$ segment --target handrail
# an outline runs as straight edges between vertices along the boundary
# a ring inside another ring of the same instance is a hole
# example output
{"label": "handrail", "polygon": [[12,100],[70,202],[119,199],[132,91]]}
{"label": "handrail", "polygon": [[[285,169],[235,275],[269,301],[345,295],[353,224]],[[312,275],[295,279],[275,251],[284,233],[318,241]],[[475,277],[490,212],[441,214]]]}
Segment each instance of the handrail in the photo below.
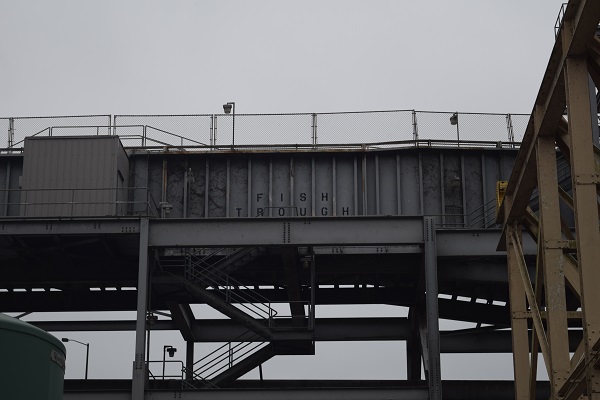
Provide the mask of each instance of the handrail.
{"label": "handrail", "polygon": [[[251,352],[255,350],[266,346],[267,342],[258,342],[255,344],[250,340],[260,337],[253,332],[248,330],[235,338],[231,341],[219,347],[204,357],[194,362],[193,374],[203,380],[208,381],[221,371],[229,367],[230,368],[235,364],[240,361]],[[195,369],[195,366],[203,362],[204,363]],[[232,346],[232,342],[237,344]],[[234,356],[238,354],[237,358]]]}
{"label": "handrail", "polygon": [[[163,380],[167,378],[172,378],[183,379],[183,374],[184,366],[183,361],[179,360],[151,360],[146,362],[147,366],[147,370],[150,377],[155,380],[161,379]],[[150,367],[150,363],[160,363],[161,365],[168,364],[182,364],[180,369],[181,375],[166,375],[168,374],[160,375],[156,375],[151,372]]]}
{"label": "handrail", "polygon": [[[19,217],[25,216],[32,207],[37,207],[46,216],[83,216],[76,208],[88,206],[108,206],[115,207],[114,216],[126,215],[130,212],[141,213],[148,216],[158,216],[156,205],[148,187],[104,187],[102,188],[50,188],[28,189],[0,189],[0,193],[4,193],[4,201],[0,202],[0,206],[5,208],[12,207],[19,207]],[[95,197],[88,199],[83,198],[85,193],[98,193],[98,192],[110,194],[111,199],[99,200]],[[43,193],[54,193],[57,197],[52,200],[46,200]],[[131,193],[141,193],[140,199],[130,198]],[[126,210],[118,208],[126,206]],[[141,209],[135,209],[141,204]],[[36,196],[38,193],[41,197]]]}
{"label": "handrail", "polygon": [[[220,275],[209,269],[202,272],[197,270],[192,263],[187,261],[191,258],[186,257],[186,265],[185,272],[186,278],[193,282],[200,281],[204,285],[218,289],[224,287],[226,291],[226,298],[229,303],[235,302],[240,307],[255,315],[260,318],[269,319],[274,317],[277,313],[270,305],[270,300],[260,295],[253,293],[251,289],[235,279],[227,276],[224,281]],[[238,293],[230,290],[232,286],[249,290],[245,297]],[[262,304],[263,308],[257,306]]]}

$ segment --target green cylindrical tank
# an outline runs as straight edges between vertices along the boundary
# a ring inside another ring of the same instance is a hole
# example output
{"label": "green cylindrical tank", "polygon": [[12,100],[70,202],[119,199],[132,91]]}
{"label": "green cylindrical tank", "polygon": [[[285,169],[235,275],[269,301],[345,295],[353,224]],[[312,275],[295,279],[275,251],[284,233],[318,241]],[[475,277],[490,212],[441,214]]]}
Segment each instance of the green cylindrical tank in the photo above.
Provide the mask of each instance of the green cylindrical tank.
{"label": "green cylindrical tank", "polygon": [[45,399],[50,400],[63,399],[63,390],[66,350],[60,340],[43,330],[15,318],[0,313],[0,399]]}

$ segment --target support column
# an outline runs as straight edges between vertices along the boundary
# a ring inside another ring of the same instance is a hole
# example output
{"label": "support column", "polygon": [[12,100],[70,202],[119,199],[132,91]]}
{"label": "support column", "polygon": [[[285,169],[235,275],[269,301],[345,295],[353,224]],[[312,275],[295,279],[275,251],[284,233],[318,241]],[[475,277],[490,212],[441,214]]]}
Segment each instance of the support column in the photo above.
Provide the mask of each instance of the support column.
{"label": "support column", "polygon": [[146,320],[147,306],[148,300],[147,296],[148,292],[148,240],[149,222],[148,218],[141,218],[140,223],[139,265],[138,270],[137,299],[136,331],[135,348],[135,357],[133,365],[132,388],[132,400],[143,400],[145,393],[146,370],[145,359],[145,342]]}
{"label": "support column", "polygon": [[417,382],[421,380],[421,355],[422,351],[420,342],[418,320],[416,305],[410,307],[408,318],[410,329],[406,342],[407,372],[407,380],[411,382]]}
{"label": "support column", "polygon": [[600,271],[597,267],[597,263],[600,258],[600,232],[598,226],[598,205],[597,188],[599,177],[596,168],[591,138],[593,130],[590,115],[590,97],[588,91],[588,75],[586,57],[567,57],[565,67],[565,75],[567,94],[570,148],[571,152],[571,174],[573,181],[573,192],[577,245],[577,256],[581,287],[581,298],[587,377],[588,399],[600,399],[600,373],[593,366],[593,347],[600,338],[600,293],[597,287],[600,280]]}
{"label": "support column", "polygon": [[557,396],[558,390],[564,385],[570,368],[565,283],[563,263],[563,250],[560,245],[562,240],[556,160],[555,140],[553,136],[539,136],[536,145],[536,156],[538,179],[540,225],[538,241],[543,242],[538,247],[539,251],[538,256],[538,273],[543,273],[545,292],[547,317],[546,322],[546,329],[549,345],[549,360],[544,360],[551,365],[552,375],[549,377],[553,395]]}
{"label": "support column", "polygon": [[435,222],[434,217],[424,217],[424,248],[426,303],[427,338],[429,366],[428,383],[430,400],[442,400],[440,353],[439,319],[438,300],[437,263],[437,255],[435,237]]}
{"label": "support column", "polygon": [[195,343],[192,341],[187,340],[189,341],[186,341],[186,361],[185,365],[186,369],[185,379],[187,380],[191,380],[193,379],[194,357],[194,347]]}
{"label": "support column", "polygon": [[506,227],[506,246],[508,269],[509,293],[509,299],[511,314],[511,320],[514,376],[515,388],[515,400],[528,400],[530,392],[529,384],[530,368],[528,334],[528,324],[526,316],[527,310],[525,289],[520,275],[516,248],[520,247],[514,241],[515,236],[521,238],[521,225],[514,225],[508,224]]}

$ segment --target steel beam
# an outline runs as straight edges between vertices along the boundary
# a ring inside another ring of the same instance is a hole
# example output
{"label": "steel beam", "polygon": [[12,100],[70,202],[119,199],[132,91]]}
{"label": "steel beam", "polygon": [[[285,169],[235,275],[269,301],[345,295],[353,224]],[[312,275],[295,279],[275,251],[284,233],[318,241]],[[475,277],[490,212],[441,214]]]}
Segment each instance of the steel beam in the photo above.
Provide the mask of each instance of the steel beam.
{"label": "steel beam", "polygon": [[0,236],[7,235],[33,236],[44,235],[75,235],[80,236],[84,235],[129,234],[139,234],[141,229],[141,223],[139,218],[109,218],[79,219],[11,219],[0,220]]}
{"label": "steel beam", "polygon": [[145,350],[146,344],[146,319],[148,296],[148,279],[149,275],[148,260],[148,240],[149,222],[147,218],[141,218],[140,223],[139,265],[138,280],[136,326],[135,353],[135,358],[133,364],[133,374],[132,381],[131,400],[143,400],[145,387],[146,375]]}
{"label": "steel beam", "polygon": [[424,240],[425,288],[426,292],[425,295],[427,330],[428,361],[429,367],[428,381],[429,389],[429,400],[442,400],[440,349],[439,317],[438,304],[437,260],[436,251],[436,240],[435,221],[433,217],[425,217],[423,222]]}
{"label": "steel beam", "polygon": [[[235,383],[229,389],[193,391],[186,392],[180,390],[166,389],[147,392],[151,399],[205,399],[209,400],[240,399],[248,400],[261,399],[276,399],[307,400],[324,399],[355,400],[359,399],[372,400],[406,399],[411,400],[427,399],[427,390],[422,381],[408,385],[402,381],[302,381],[292,380],[262,381],[244,380],[242,384]],[[448,399],[480,400],[483,392],[487,398],[497,400],[508,400],[513,398],[513,381],[444,381],[443,385]],[[64,400],[91,400],[96,399],[119,400],[131,399],[126,389],[130,381],[80,381],[66,380]],[[547,382],[539,382],[538,387],[538,400],[547,399],[549,395]]]}
{"label": "steel beam", "polygon": [[195,220],[172,219],[152,220],[150,228],[149,245],[157,247],[217,247],[268,246],[276,245],[280,246],[367,245],[418,244],[423,242],[422,217],[349,217],[345,218],[323,217],[314,218],[308,217],[276,218],[271,219],[261,218],[246,219],[232,218],[216,218],[199,221]]}
{"label": "steel beam", "polygon": [[[581,303],[583,314],[585,349],[585,358],[587,365],[587,388],[589,399],[600,399],[600,374],[591,363],[593,352],[592,346],[600,339],[600,292],[597,287],[600,280],[600,272],[597,267],[597,263],[600,258],[600,232],[598,228],[598,201],[597,188],[600,181],[596,166],[591,136],[593,132],[589,115],[589,99],[587,88],[587,62],[585,57],[571,57],[566,60],[566,77],[568,102],[571,173],[573,180],[573,194],[577,243],[577,259],[579,266],[581,289]],[[597,27],[598,20],[596,17],[595,22]]]}
{"label": "steel beam", "polygon": [[[438,257],[458,257],[481,256],[496,256],[504,258],[505,253],[498,250],[498,242],[501,237],[501,230],[491,229],[466,229],[454,230],[438,229],[436,232],[436,249]],[[536,255],[536,243],[530,238],[524,238],[523,246],[525,255]]]}
{"label": "steel beam", "polygon": [[[564,271],[563,266],[563,249],[553,244],[562,241],[561,223],[558,188],[555,142],[553,137],[539,136],[537,140],[536,151],[536,158],[538,179],[540,232],[538,240],[538,268],[537,275],[538,283],[542,282],[540,275],[543,274],[544,291],[546,300],[545,304],[547,313],[546,326],[549,348],[549,358],[545,363],[552,365],[550,378],[553,395],[556,396],[559,389],[564,383],[570,366],[568,339],[567,314]],[[536,302],[542,297],[538,294],[543,288],[536,286]],[[531,373],[535,373],[535,369],[531,367]]]}
{"label": "steel beam", "polygon": [[[597,55],[598,41],[595,36],[600,18],[600,1],[572,0],[567,6],[557,39],[509,182],[499,220],[503,222],[503,237],[500,249],[506,244],[508,259],[512,319],[516,398],[520,400],[536,397],[535,386],[538,348],[542,350],[552,388],[551,398],[572,399],[584,395],[591,399],[600,399],[600,376],[595,367],[595,345],[600,338],[600,293],[597,289],[600,273],[596,267],[600,256],[600,232],[598,228],[598,186],[600,182],[593,143],[597,143],[597,118],[595,104],[590,103],[590,73],[598,81]],[[573,349],[569,339],[566,300],[567,287],[580,300],[584,331],[584,343],[577,347],[571,361],[569,351]],[[521,223],[525,223],[530,233],[538,242],[538,248],[535,290],[524,262],[521,236]],[[573,191],[573,201],[566,192],[559,192],[556,165],[556,146],[561,150],[570,166]],[[571,232],[561,218],[559,205],[560,199],[573,209],[575,217],[575,232]],[[537,184],[539,191],[539,220],[527,210],[531,194]],[[531,347],[527,343],[527,320],[533,323]],[[573,259],[569,253],[575,242],[578,256]],[[562,119],[565,108],[568,112],[568,120]],[[542,321],[542,307],[545,307],[545,321]],[[546,299],[542,305],[542,292]],[[532,356],[530,365],[529,352]]]}
{"label": "steel beam", "polygon": [[515,383],[515,394],[514,398],[517,400],[525,400],[529,399],[529,377],[530,371],[529,348],[529,339],[528,324],[525,315],[527,308],[524,284],[521,279],[518,263],[519,252],[515,239],[516,235],[521,235],[521,227],[517,225],[515,226],[507,226],[506,231],[509,289],[511,316],[513,363]]}

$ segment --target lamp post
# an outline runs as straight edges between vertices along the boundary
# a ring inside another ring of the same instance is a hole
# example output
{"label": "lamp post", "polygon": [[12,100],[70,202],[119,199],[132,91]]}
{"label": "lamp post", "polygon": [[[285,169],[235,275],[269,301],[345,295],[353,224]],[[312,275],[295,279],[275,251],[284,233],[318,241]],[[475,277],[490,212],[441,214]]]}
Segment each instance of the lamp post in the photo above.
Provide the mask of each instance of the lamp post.
{"label": "lamp post", "polygon": [[458,112],[456,112],[450,117],[450,121],[451,125],[456,125],[458,146],[459,145],[460,145],[459,125],[458,116]]}
{"label": "lamp post", "polygon": [[223,107],[225,114],[229,114],[232,113],[232,149],[235,145],[235,102],[229,102],[225,104],[224,103]]}
{"label": "lamp post", "polygon": [[66,338],[62,338],[61,340],[66,343],[69,342],[75,342],[80,344],[86,346],[86,359],[85,376],[86,381],[88,378],[89,357],[89,343],[80,342],[80,341],[72,339]]}
{"label": "lamp post", "polygon": [[162,375],[163,381],[165,378],[165,371],[166,357],[166,353],[168,352],[170,357],[174,357],[174,355],[177,350],[177,349],[170,345],[165,345],[163,348],[163,366]]}

